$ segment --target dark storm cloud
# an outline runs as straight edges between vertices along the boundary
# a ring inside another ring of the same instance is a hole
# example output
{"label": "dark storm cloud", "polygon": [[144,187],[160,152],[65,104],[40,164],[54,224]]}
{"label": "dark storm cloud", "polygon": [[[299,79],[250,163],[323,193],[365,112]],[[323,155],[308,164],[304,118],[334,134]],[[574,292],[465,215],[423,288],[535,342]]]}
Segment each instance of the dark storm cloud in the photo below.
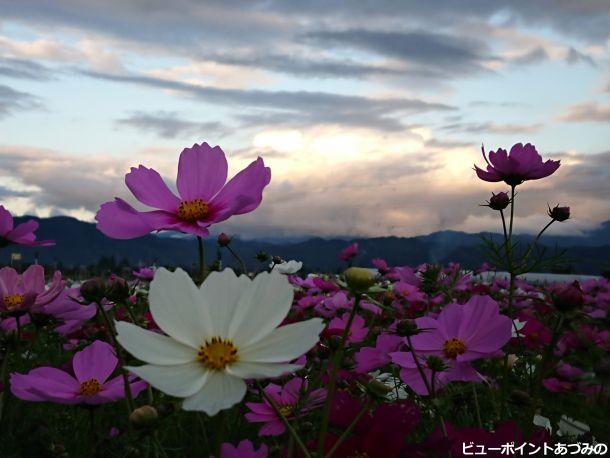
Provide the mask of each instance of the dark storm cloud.
{"label": "dark storm cloud", "polygon": [[53,75],[50,69],[43,65],[33,61],[22,59],[4,57],[0,57],[0,77],[9,77],[19,79],[26,79],[40,81],[45,81],[53,79]]}
{"label": "dark storm cloud", "polygon": [[310,124],[330,123],[363,127],[370,127],[385,130],[396,130],[402,126],[395,118],[418,112],[455,110],[450,105],[428,102],[419,99],[397,98],[383,99],[321,92],[295,91],[270,91],[251,89],[232,89],[204,86],[140,75],[120,75],[86,71],[85,74],[94,78],[123,83],[128,83],[157,88],[177,91],[186,95],[212,103],[256,109],[267,109],[262,113],[255,113],[255,118],[248,121],[254,122],[257,115],[264,125],[279,119]]}
{"label": "dark storm cloud", "polygon": [[144,131],[153,132],[164,138],[175,138],[181,135],[209,135],[210,132],[219,133],[227,131],[220,122],[198,122],[181,118],[177,112],[160,111],[152,114],[149,113],[137,112],[130,114],[127,118],[118,119],[115,123],[119,126],[124,126],[133,128]]}
{"label": "dark storm cloud", "polygon": [[14,114],[15,111],[35,109],[41,107],[41,101],[34,95],[16,90],[8,86],[0,84],[0,119],[8,116]]}

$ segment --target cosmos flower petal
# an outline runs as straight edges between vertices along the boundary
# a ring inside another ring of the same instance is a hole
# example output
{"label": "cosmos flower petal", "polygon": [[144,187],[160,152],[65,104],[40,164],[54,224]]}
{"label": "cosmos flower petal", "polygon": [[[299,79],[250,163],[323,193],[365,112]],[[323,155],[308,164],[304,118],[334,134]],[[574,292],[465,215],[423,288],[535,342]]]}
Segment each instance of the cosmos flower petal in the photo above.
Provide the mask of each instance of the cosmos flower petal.
{"label": "cosmos flower petal", "polygon": [[189,148],[185,148],[180,155],[177,179],[177,187],[182,199],[189,201],[199,198],[207,202],[222,188],[225,183],[227,178],[228,168],[227,160],[223,151],[219,146],[212,147],[205,142],[200,145],[196,144]]}
{"label": "cosmos flower petal", "polygon": [[319,318],[314,318],[306,321],[285,325],[273,330],[271,333],[264,337],[259,341],[245,347],[240,352],[240,360],[245,361],[267,362],[274,363],[289,361],[295,359],[305,353],[313,347],[318,340],[319,335],[325,327],[323,321]]}
{"label": "cosmos flower petal", "polygon": [[116,323],[117,340],[127,351],[140,360],[150,364],[167,365],[188,363],[196,359],[197,354],[196,350],[177,341],[161,334],[143,329],[133,324],[121,321]]}
{"label": "cosmos flower petal", "polygon": [[127,369],[149,383],[157,389],[171,396],[184,397],[190,396],[198,392],[206,382],[206,380],[212,372],[206,370],[202,363],[194,361],[190,363],[174,365],[146,365],[137,367],[127,366]]}
{"label": "cosmos flower petal", "polygon": [[269,273],[263,272],[254,279],[247,294],[243,295],[235,309],[234,315],[229,326],[228,338],[233,340],[237,346],[245,348],[251,343],[262,339],[281,323],[288,313],[291,306],[294,294],[294,290],[287,277],[276,272]]}
{"label": "cosmos flower petal", "polygon": [[215,415],[221,410],[229,408],[241,401],[245,395],[246,389],[246,384],[242,379],[235,377],[221,371],[209,371],[207,379],[203,387],[195,393],[184,400],[182,408],[188,411],[202,411],[211,416]]}
{"label": "cosmos flower petal", "polygon": [[150,286],[149,299],[152,316],[159,327],[169,336],[182,343],[193,348],[198,348],[206,339],[215,336],[208,310],[207,305],[203,303],[203,298],[198,289],[188,274],[181,269],[171,272],[163,268],[159,268]]}
{"label": "cosmos flower petal", "polygon": [[229,374],[243,379],[272,378],[296,371],[302,368],[302,365],[294,364],[261,363],[256,362],[239,361],[226,367],[226,372]]}
{"label": "cosmos flower petal", "polygon": [[139,201],[148,206],[165,210],[169,212],[175,212],[181,202],[169,189],[158,172],[141,165],[138,168],[132,167],[130,172],[125,177],[125,183],[130,190]]}
{"label": "cosmos flower petal", "polygon": [[96,228],[109,237],[117,239],[133,239],[150,233],[153,229],[146,219],[136,210],[126,202],[116,197],[115,201],[102,204],[95,218],[98,222]]}
{"label": "cosmos flower petal", "polygon": [[5,236],[8,232],[12,230],[14,226],[14,221],[12,216],[10,212],[2,205],[0,205],[0,237]]}
{"label": "cosmos flower petal", "polygon": [[100,383],[104,383],[112,373],[117,366],[118,360],[115,355],[113,347],[109,344],[100,340],[96,340],[90,345],[75,354],[72,363],[75,376],[79,382],[83,382],[93,378],[97,379]]}
{"label": "cosmos flower petal", "polygon": [[242,296],[250,289],[252,282],[246,275],[237,276],[232,269],[227,268],[220,272],[212,271],[200,287],[201,294],[210,305],[209,312],[213,325],[215,331],[221,336],[228,335],[229,330],[229,326]]}

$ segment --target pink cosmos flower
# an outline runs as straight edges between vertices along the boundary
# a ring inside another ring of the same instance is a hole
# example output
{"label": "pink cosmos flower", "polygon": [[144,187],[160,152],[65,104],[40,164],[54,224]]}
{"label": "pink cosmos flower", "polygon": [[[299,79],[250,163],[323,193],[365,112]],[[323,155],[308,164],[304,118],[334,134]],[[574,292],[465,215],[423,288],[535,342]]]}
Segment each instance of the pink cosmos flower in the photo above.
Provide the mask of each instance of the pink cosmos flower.
{"label": "pink cosmos flower", "polygon": [[[323,402],[326,396],[326,390],[323,388],[313,390],[304,400],[302,392],[307,389],[307,382],[301,378],[297,377],[289,381],[282,387],[272,383],[268,385],[264,388],[265,393],[277,404],[282,414],[288,419],[294,418],[296,408],[298,403],[300,407],[299,413],[302,414],[312,410]],[[258,435],[268,435],[272,436],[279,435],[285,432],[285,426],[281,419],[271,404],[264,398],[264,402],[258,403],[250,402],[245,405],[252,411],[245,414],[245,418],[251,422],[259,422],[264,423]]]}
{"label": "pink cosmos flower", "polygon": [[138,211],[122,199],[116,197],[114,202],[103,203],[96,216],[97,228],[107,236],[118,239],[131,239],[145,235],[153,231],[166,230],[174,230],[201,236],[207,236],[209,226],[227,219],[232,216],[250,212],[257,208],[262,200],[262,191],[271,180],[271,172],[260,157],[226,183],[228,166],[224,151],[218,146],[210,147],[206,142],[183,150],[180,156],[176,181],[179,197],[169,189],[157,171],[141,166],[132,169],[125,177],[126,185],[140,202],[158,210],[143,212]]}
{"label": "pink cosmos flower", "polygon": [[262,444],[258,450],[255,450],[254,445],[250,440],[243,440],[236,446],[229,443],[224,443],[221,445],[220,458],[266,458],[268,454],[268,448],[266,444]]}
{"label": "pink cosmos flower", "polygon": [[0,310],[11,312],[25,311],[42,312],[42,308],[56,299],[65,288],[65,284],[59,271],[54,273],[50,287],[47,289],[45,283],[44,268],[39,265],[32,265],[26,269],[22,275],[19,275],[16,270],[10,267],[5,267],[0,270]]}
{"label": "pink cosmos flower", "polygon": [[[125,394],[123,380],[121,375],[108,380],[116,368],[118,361],[110,344],[97,340],[90,345],[75,354],[72,360],[73,375],[55,367],[41,367],[33,369],[27,374],[12,373],[10,377],[11,392],[17,397],[24,400],[37,402],[48,401],[63,404],[85,404],[94,405],[112,402],[123,398]],[[145,381],[134,381],[130,384],[132,395],[136,396],[147,387]]]}
{"label": "pink cosmos flower", "polygon": [[338,257],[340,259],[345,261],[349,261],[353,259],[358,253],[358,243],[353,243],[341,251],[341,252]]}
{"label": "pink cosmos flower", "polygon": [[[61,321],[60,325],[55,328],[55,331],[63,335],[67,335],[81,328],[85,322],[89,320],[95,316],[97,312],[97,307],[96,303],[84,304],[84,300],[80,295],[79,288],[66,288],[53,302],[45,306],[43,310],[46,314],[51,315]],[[107,310],[113,306],[107,301],[102,299],[102,306]]]}
{"label": "pink cosmos flower", "polygon": [[55,242],[51,240],[36,241],[36,236],[34,232],[38,229],[39,224],[34,220],[29,220],[14,227],[14,222],[11,213],[6,210],[4,206],[0,205],[0,247],[11,245],[38,246],[50,246],[55,245]]}
{"label": "pink cosmos flower", "polygon": [[[366,337],[369,329],[365,325],[365,321],[363,317],[357,314],[356,313],[349,330],[347,341],[351,343],[355,343],[363,341]],[[349,313],[345,313],[340,317],[336,317],[331,320],[326,330],[326,332],[332,335],[342,335],[348,324],[349,318]]]}
{"label": "pink cosmos flower", "polygon": [[357,364],[354,370],[359,373],[365,373],[387,364],[391,361],[390,352],[396,352],[404,339],[400,336],[383,333],[377,337],[375,347],[362,347],[355,355],[355,360]]}
{"label": "pink cosmos flower", "polygon": [[139,279],[147,281],[152,281],[154,278],[156,268],[152,267],[142,267],[136,271],[132,272],[135,277]]}
{"label": "pink cosmos flower", "polygon": [[544,163],[541,157],[532,144],[526,144],[518,143],[513,145],[509,153],[503,149],[489,152],[489,159],[488,159],[482,146],[482,153],[484,158],[487,163],[486,172],[475,165],[475,170],[477,175],[482,181],[495,182],[503,181],[511,186],[516,186],[528,180],[540,179],[551,175],[560,167],[560,161],[548,160]]}

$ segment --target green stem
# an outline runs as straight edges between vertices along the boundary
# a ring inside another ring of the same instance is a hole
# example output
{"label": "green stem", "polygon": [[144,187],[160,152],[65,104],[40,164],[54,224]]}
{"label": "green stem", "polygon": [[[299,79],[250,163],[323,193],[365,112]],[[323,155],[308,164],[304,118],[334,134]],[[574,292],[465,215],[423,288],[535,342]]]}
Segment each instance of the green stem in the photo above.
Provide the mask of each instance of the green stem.
{"label": "green stem", "polygon": [[221,410],[216,416],[216,425],[215,452],[215,456],[220,458],[221,456],[220,451],[221,453],[221,448],[223,441],[225,427],[226,417],[226,410]]}
{"label": "green stem", "polygon": [[205,261],[205,251],[203,239],[201,236],[197,236],[198,245],[199,265],[199,280],[202,284],[205,279],[206,274]]}
{"label": "green stem", "polygon": [[273,408],[289,432],[291,436],[299,447],[306,458],[312,457],[308,450],[304,443],[303,443],[295,429],[294,429],[277,404],[263,389],[259,382],[257,382],[258,389],[261,395]]}
{"label": "green stem", "polygon": [[247,267],[244,260],[228,245],[226,247],[235,259],[239,262],[241,266],[242,272],[245,275],[247,275]]}
{"label": "green stem", "polygon": [[339,437],[337,441],[325,456],[325,458],[331,458],[333,454],[338,448],[345,440],[363,416],[367,411],[371,402],[368,398],[367,401],[362,409]]}
{"label": "green stem", "polygon": [[480,411],[480,407],[479,403],[478,398],[476,387],[474,383],[471,384],[473,394],[476,411],[477,421],[479,428],[483,428]]}
{"label": "green stem", "polygon": [[330,412],[336,384],[336,375],[342,360],[344,348],[346,342],[355,316],[361,301],[361,294],[357,293],[355,297],[355,301],[342,336],[337,350],[332,361],[332,365],[331,372],[328,384],[327,395],[324,407],[324,411],[320,430],[317,450],[318,456],[322,456],[323,454],[328,427]]}

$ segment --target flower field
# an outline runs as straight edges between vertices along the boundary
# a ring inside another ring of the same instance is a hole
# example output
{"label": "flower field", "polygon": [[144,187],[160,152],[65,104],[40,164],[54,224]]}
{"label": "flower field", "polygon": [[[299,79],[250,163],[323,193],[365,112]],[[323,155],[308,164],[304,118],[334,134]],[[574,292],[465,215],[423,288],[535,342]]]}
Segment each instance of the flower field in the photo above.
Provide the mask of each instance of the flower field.
{"label": "flower field", "polygon": [[[123,199],[102,203],[96,216],[98,229],[108,237],[128,240],[158,231],[175,231],[190,235],[200,260],[196,271],[152,266],[135,268],[128,279],[107,271],[92,279],[71,279],[37,264],[18,271],[9,266],[0,268],[1,355],[0,456],[249,457],[341,457],[350,458],[415,457],[603,455],[608,451],[610,402],[610,280],[601,278],[551,283],[523,280],[525,274],[545,270],[561,262],[561,252],[547,253],[537,244],[551,224],[570,224],[570,207],[548,206],[548,220],[530,245],[517,244],[514,211],[519,204],[519,190],[533,180],[552,180],[560,161],[544,160],[533,145],[518,143],[508,150],[482,151],[484,165],[473,172],[483,181],[497,183],[498,189],[484,205],[497,219],[502,241],[482,239],[489,262],[473,273],[457,265],[394,266],[379,258],[370,265],[359,265],[357,243],[334,255],[346,264],[341,275],[321,272],[301,276],[302,263],[259,252],[260,270],[250,272],[226,233],[217,237],[218,249],[242,267],[232,270],[206,258],[203,241],[211,226],[264,205],[263,193],[273,176],[261,157],[228,180],[228,163],[223,149],[203,143],[183,150],[177,164],[177,196],[154,169],[134,165],[125,177],[125,184],[146,211],[140,211]],[[54,243],[36,239],[37,222],[15,225],[10,212],[0,205],[0,250],[16,245],[41,247]]]}

